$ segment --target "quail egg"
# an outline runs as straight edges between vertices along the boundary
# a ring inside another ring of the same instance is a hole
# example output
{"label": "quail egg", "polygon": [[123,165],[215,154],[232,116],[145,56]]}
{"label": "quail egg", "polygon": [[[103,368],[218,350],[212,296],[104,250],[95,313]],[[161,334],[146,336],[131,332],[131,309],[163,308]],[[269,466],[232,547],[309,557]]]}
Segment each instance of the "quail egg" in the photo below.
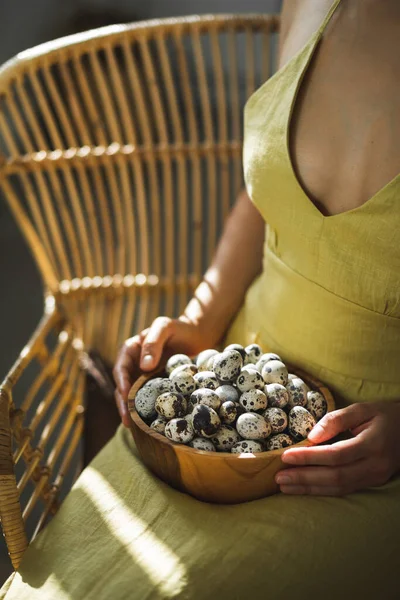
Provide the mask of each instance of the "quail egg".
{"label": "quail egg", "polygon": [[234,350],[223,352],[214,359],[213,368],[215,374],[222,383],[230,383],[236,380],[240,372],[243,365],[243,360],[241,354]]}
{"label": "quail egg", "polygon": [[276,360],[270,360],[263,366],[261,374],[263,378],[266,383],[279,383],[286,386],[288,379],[288,372],[285,364],[280,361]]}
{"label": "quail egg", "polygon": [[278,383],[272,383],[270,384],[266,384],[264,388],[264,392],[267,396],[268,402],[268,406],[272,407],[283,408],[287,406],[289,399],[289,394],[286,388],[282,385]]}
{"label": "quail egg", "polygon": [[159,416],[151,423],[150,427],[158,433],[165,435],[165,428],[167,423],[167,419],[164,418]]}
{"label": "quail egg", "polygon": [[211,439],[211,440],[215,447],[218,452],[229,452],[235,443],[237,443],[240,439],[239,435],[235,428],[229,425],[221,425],[218,431]]}
{"label": "quail egg", "polygon": [[249,362],[255,364],[259,360],[263,353],[262,348],[257,344],[253,343],[253,344],[248,345],[245,349]]}
{"label": "quail egg", "polygon": [[224,352],[231,351],[233,350],[238,352],[242,355],[243,364],[245,364],[248,359],[248,357],[244,347],[239,344],[229,344],[224,350]]}
{"label": "quail egg", "polygon": [[258,372],[258,369],[257,369],[255,364],[253,363],[247,363],[249,364],[245,364],[242,368],[242,371]]}
{"label": "quail egg", "polygon": [[193,407],[192,416],[193,428],[196,435],[208,438],[213,437],[217,432],[221,424],[218,414],[211,408],[203,404],[198,404]]}
{"label": "quail egg", "polygon": [[184,395],[189,395],[195,391],[197,387],[196,380],[195,382],[193,375],[189,372],[184,370],[178,371],[176,374],[177,369],[175,369],[170,376],[172,382],[175,390],[176,391]]}
{"label": "quail egg", "polygon": [[201,388],[196,390],[192,393],[190,398],[190,402],[193,406],[197,404],[203,404],[208,406],[216,411],[218,411],[221,405],[221,400],[214,390],[207,388]]}
{"label": "quail egg", "polygon": [[231,452],[235,454],[246,453],[257,453],[265,451],[264,450],[263,446],[259,441],[248,439],[250,440],[242,440],[238,442],[232,447]]}
{"label": "quail egg", "polygon": [[165,392],[157,397],[155,404],[155,408],[158,414],[168,419],[180,417],[184,417],[187,411],[187,402],[184,396],[177,392]]}
{"label": "quail egg", "polygon": [[278,433],[282,433],[286,428],[288,424],[288,419],[286,413],[280,408],[275,407],[271,407],[266,409],[263,415],[269,422],[271,426],[272,432],[274,434]]}
{"label": "quail egg", "polygon": [[196,361],[196,365],[198,369],[198,371],[202,371],[209,370],[208,367],[208,363],[211,358],[218,354],[218,351],[213,349],[209,349],[203,351],[198,354]]}
{"label": "quail egg", "polygon": [[223,385],[218,387],[215,391],[217,395],[218,395],[222,402],[228,401],[237,402],[239,399],[239,394],[238,390],[234,387],[230,385]]}
{"label": "quail egg", "polygon": [[276,450],[288,447],[293,445],[293,441],[287,434],[283,433],[279,433],[270,437],[266,442],[266,446],[267,450]]}
{"label": "quail egg", "polygon": [[194,436],[194,432],[192,426],[188,420],[184,418],[173,418],[166,424],[165,429],[165,436],[169,439],[175,442],[179,443],[186,444],[192,440]]}
{"label": "quail egg", "polygon": [[258,389],[252,389],[241,394],[239,401],[242,406],[248,411],[252,412],[256,412],[264,410],[267,408],[267,398],[264,392]]}
{"label": "quail egg", "polygon": [[194,375],[194,379],[197,384],[198,388],[208,388],[214,390],[219,386],[219,381],[216,375],[211,371],[202,371]]}
{"label": "quail egg", "polygon": [[254,369],[247,369],[244,367],[237,378],[236,383],[238,389],[242,392],[246,392],[252,389],[256,389],[263,390],[265,385],[262,377],[258,371]]}
{"label": "quail egg", "polygon": [[168,359],[165,369],[168,375],[170,375],[173,370],[177,367],[181,365],[190,364],[192,364],[192,359],[188,356],[184,354],[175,354]]}
{"label": "quail egg", "polygon": [[199,450],[215,452],[216,450],[214,445],[211,440],[206,438],[201,437],[197,436],[199,437],[195,437],[190,441],[189,446],[191,447]]}
{"label": "quail egg", "polygon": [[289,433],[296,441],[300,441],[306,438],[316,423],[315,419],[309,411],[305,407],[295,405],[290,411],[289,416],[289,424],[288,429]]}
{"label": "quail egg", "polygon": [[271,433],[271,425],[262,415],[255,413],[245,413],[240,415],[237,421],[236,428],[240,436],[245,439],[260,440],[268,438]]}
{"label": "quail egg", "polygon": [[262,355],[255,365],[257,369],[261,374],[263,368],[266,363],[272,360],[278,360],[282,362],[283,362],[281,358],[277,354],[273,353],[264,353],[266,354],[262,354]]}
{"label": "quail egg", "polygon": [[221,406],[219,410],[219,415],[222,423],[233,425],[236,423],[238,417],[246,411],[239,403],[228,400],[224,402]]}
{"label": "quail egg", "polygon": [[151,419],[153,420],[156,416],[156,408],[155,408],[157,397],[158,399],[159,394],[157,385],[153,386],[147,385],[139,389],[135,397],[135,407],[138,413],[142,418],[146,420]]}
{"label": "quail egg", "polygon": [[306,407],[308,411],[312,414],[316,421],[320,420],[327,412],[327,404],[326,400],[322,394],[318,391],[311,390],[307,392],[307,402]]}
{"label": "quail egg", "polygon": [[289,394],[289,398],[288,407],[292,408],[295,406],[301,406],[306,407],[307,401],[307,393],[308,387],[304,381],[299,378],[295,378],[287,383],[286,388]]}
{"label": "quail egg", "polygon": [[193,376],[194,375],[198,372],[197,366],[195,364],[191,363],[192,364],[186,364],[180,365],[177,367],[170,373],[169,378],[171,380],[177,375],[181,373],[187,373]]}

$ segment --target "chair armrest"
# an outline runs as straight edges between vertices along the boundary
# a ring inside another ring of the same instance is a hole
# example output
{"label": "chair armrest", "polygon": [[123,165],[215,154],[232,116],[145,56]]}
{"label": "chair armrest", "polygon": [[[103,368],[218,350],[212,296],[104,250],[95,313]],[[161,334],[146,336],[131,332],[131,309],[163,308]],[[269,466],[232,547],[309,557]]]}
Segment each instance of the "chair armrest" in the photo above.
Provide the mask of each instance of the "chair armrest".
{"label": "chair armrest", "polygon": [[[45,304],[45,312],[36,330],[0,386],[0,519],[10,558],[15,569],[19,566],[22,556],[28,545],[28,531],[35,536],[44,524],[50,514],[55,512],[58,505],[58,494],[60,486],[69,467],[82,433],[83,417],[82,399],[84,388],[84,375],[80,367],[83,347],[81,341],[75,338],[70,325],[58,307],[53,296],[47,296]],[[39,517],[32,512],[39,499],[45,506]]]}

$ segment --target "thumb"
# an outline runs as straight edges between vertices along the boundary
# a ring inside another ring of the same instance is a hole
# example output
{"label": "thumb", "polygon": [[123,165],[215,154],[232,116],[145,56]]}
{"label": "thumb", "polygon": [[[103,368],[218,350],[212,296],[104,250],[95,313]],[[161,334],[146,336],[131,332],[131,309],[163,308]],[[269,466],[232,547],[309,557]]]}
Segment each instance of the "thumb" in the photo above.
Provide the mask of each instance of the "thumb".
{"label": "thumb", "polygon": [[164,346],[171,336],[172,334],[172,320],[166,317],[158,317],[153,323],[149,329],[147,335],[143,338],[140,363],[140,368],[145,371],[150,371],[156,368],[161,358]]}
{"label": "thumb", "polygon": [[308,436],[309,442],[318,443],[324,442],[350,429],[356,428],[370,420],[372,417],[372,409],[367,403],[356,403],[345,408],[327,413],[317,424],[311,431]]}

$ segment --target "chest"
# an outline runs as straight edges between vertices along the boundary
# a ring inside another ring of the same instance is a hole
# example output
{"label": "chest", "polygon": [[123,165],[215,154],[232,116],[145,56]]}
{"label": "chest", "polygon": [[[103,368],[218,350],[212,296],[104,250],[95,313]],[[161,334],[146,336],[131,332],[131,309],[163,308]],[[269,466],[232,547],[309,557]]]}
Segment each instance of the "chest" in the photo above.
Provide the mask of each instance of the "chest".
{"label": "chest", "polygon": [[400,25],[388,23],[383,37],[382,31],[376,31],[373,23],[363,22],[356,30],[353,23],[337,21],[328,27],[322,39],[310,56],[293,101],[288,137],[292,165],[299,183],[309,198],[324,215],[338,214],[360,206],[373,197],[400,173],[400,63],[396,49],[400,33]]}

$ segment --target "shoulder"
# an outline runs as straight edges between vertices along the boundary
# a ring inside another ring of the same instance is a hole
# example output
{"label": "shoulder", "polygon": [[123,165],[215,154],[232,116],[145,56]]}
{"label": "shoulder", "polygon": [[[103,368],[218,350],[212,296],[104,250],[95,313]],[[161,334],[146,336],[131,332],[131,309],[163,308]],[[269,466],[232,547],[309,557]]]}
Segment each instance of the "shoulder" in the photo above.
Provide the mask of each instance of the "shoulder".
{"label": "shoulder", "polygon": [[332,4],[333,0],[306,0],[284,0],[281,13],[281,21],[279,51],[279,68],[285,65],[304,45],[321,24]]}

